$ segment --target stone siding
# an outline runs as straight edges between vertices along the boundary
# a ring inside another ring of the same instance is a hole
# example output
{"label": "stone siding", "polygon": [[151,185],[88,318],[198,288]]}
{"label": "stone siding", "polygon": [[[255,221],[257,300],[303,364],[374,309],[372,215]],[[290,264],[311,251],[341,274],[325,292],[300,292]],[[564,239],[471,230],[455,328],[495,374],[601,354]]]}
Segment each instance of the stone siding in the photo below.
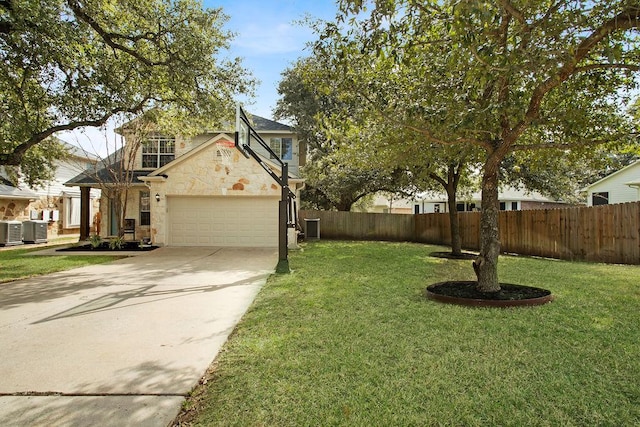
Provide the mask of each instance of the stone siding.
{"label": "stone siding", "polygon": [[[79,227],[71,228],[63,228],[64,202],[64,197],[42,196],[37,199],[32,201],[23,199],[0,199],[0,220],[4,220],[27,221],[31,219],[30,215],[32,210],[38,212],[38,219],[42,219],[42,214],[43,210],[54,211],[58,211],[59,215],[57,222],[50,220],[48,223],[47,238],[52,239],[64,235],[70,235],[79,234]],[[96,213],[99,208],[99,199],[92,199],[93,209]]]}
{"label": "stone siding", "polygon": [[[159,244],[165,244],[167,240],[166,226],[167,212],[166,196],[225,196],[230,197],[257,196],[280,197],[280,187],[262,168],[254,159],[247,159],[235,148],[228,149],[229,157],[223,156],[223,151],[229,142],[225,137],[215,142],[165,171],[168,178],[163,182],[151,182],[151,214],[153,227],[150,231],[152,241]],[[160,202],[155,201],[155,194],[160,194]]]}

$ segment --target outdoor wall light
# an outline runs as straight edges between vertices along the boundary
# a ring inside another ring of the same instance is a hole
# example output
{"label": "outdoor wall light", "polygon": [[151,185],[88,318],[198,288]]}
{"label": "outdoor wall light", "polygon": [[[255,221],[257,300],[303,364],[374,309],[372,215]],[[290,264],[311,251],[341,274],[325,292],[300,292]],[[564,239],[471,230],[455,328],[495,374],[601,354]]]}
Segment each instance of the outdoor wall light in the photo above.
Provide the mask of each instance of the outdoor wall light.
{"label": "outdoor wall light", "polygon": [[158,203],[160,201],[160,197],[159,193],[156,193],[155,195],[155,199]]}

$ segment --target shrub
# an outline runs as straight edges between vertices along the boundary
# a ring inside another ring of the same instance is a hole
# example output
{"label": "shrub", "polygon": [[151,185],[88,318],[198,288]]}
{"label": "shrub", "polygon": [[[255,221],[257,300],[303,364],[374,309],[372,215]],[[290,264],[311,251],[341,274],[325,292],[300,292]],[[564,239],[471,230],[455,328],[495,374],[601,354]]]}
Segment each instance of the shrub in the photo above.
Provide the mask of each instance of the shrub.
{"label": "shrub", "polygon": [[125,243],[124,238],[120,237],[115,237],[110,240],[109,244],[109,248],[112,250],[118,250],[122,249]]}
{"label": "shrub", "polygon": [[99,235],[95,234],[91,236],[90,235],[89,241],[92,248],[94,249],[98,248],[101,244],[102,243],[102,239]]}

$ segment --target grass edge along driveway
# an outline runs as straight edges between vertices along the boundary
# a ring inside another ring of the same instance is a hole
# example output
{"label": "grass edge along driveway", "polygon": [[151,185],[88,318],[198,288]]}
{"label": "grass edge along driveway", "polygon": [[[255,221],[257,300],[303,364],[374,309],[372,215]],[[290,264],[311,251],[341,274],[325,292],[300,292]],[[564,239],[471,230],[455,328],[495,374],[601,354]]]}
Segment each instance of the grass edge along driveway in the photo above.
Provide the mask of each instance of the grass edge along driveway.
{"label": "grass edge along driveway", "polygon": [[179,425],[231,426],[366,425],[539,426],[636,425],[640,423],[640,282],[640,267],[580,263],[517,257],[500,258],[500,281],[548,288],[557,296],[553,303],[533,308],[492,309],[451,306],[426,300],[422,295],[426,285],[445,280],[473,280],[473,273],[469,261],[444,260],[427,256],[439,247],[407,243],[321,241],[305,244],[302,251],[289,253],[293,274],[272,276],[220,354],[203,384],[186,403]]}
{"label": "grass edge along driveway", "polygon": [[31,252],[54,248],[54,245],[49,247],[25,248],[4,250],[0,251],[0,283],[23,279],[94,264],[99,264],[112,261],[121,258],[114,256],[86,256],[78,255],[48,256],[32,255]]}

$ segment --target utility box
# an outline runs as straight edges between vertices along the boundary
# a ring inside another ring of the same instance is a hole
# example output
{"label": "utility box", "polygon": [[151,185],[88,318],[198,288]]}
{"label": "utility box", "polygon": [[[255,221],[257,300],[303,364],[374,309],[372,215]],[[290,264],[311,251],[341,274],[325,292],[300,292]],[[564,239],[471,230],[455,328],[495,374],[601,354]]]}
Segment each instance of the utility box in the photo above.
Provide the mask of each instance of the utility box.
{"label": "utility box", "polygon": [[0,246],[18,245],[22,244],[22,223],[19,221],[0,221]]}
{"label": "utility box", "polygon": [[305,219],[305,239],[309,240],[312,239],[320,239],[320,218],[314,219]]}
{"label": "utility box", "polygon": [[25,221],[22,223],[23,231],[23,236],[22,240],[26,243],[47,243],[47,229],[48,221],[42,220],[32,220],[30,221]]}

